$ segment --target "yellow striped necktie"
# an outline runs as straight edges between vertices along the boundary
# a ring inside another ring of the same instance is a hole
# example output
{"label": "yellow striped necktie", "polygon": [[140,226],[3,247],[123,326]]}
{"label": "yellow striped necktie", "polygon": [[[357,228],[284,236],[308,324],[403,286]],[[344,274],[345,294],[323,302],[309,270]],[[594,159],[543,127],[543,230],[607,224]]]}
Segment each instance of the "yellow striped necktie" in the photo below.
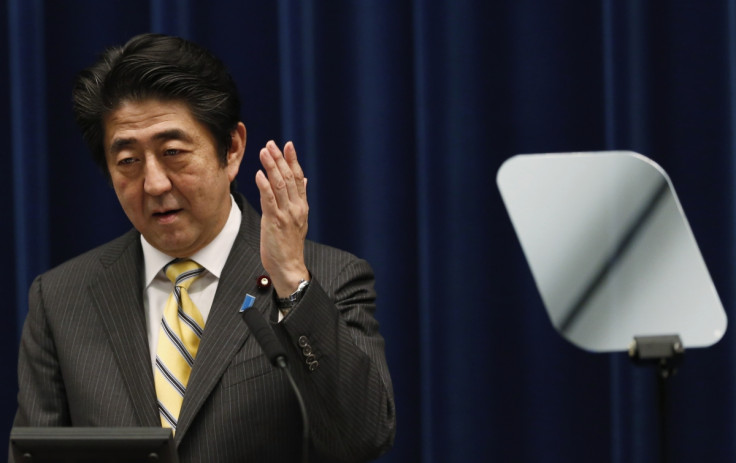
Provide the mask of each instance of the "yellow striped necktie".
{"label": "yellow striped necktie", "polygon": [[205,270],[194,261],[177,259],[169,263],[163,270],[174,285],[173,291],[169,296],[164,312],[159,336],[154,374],[155,384],[162,426],[171,428],[175,431],[181,407],[191,371],[204,327],[204,322],[201,314],[192,301],[188,293],[189,286]]}

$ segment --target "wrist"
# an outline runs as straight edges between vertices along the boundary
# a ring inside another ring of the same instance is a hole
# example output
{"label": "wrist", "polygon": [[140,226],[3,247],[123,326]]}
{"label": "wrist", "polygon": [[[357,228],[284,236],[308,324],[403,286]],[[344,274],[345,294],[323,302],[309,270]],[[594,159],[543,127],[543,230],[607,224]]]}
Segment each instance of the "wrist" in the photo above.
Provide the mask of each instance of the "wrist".
{"label": "wrist", "polygon": [[276,300],[276,305],[279,310],[285,310],[292,309],[300,301],[307,289],[311,281],[306,279],[301,279],[295,291],[294,291],[287,296],[282,298],[277,295]]}
{"label": "wrist", "polygon": [[311,277],[309,272],[305,266],[297,269],[285,272],[278,272],[270,273],[276,298],[288,298],[293,292],[297,290],[302,281],[310,281]]}

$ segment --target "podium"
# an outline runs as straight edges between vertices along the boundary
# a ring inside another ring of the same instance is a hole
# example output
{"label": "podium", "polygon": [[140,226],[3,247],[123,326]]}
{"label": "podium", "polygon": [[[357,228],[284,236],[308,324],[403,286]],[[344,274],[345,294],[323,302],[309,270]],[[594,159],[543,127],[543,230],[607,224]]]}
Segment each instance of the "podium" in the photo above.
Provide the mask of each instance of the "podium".
{"label": "podium", "polygon": [[10,439],[10,450],[16,463],[179,463],[171,429],[156,427],[125,427],[117,428],[95,427],[16,427],[11,430]]}

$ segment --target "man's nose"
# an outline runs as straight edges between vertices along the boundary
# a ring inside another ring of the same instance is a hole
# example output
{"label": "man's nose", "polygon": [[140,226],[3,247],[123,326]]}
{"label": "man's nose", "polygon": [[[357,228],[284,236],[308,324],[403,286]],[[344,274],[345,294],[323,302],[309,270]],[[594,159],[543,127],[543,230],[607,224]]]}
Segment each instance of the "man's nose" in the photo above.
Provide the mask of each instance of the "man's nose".
{"label": "man's nose", "polygon": [[144,191],[151,196],[158,196],[170,190],[172,185],[166,169],[155,156],[148,156],[146,159],[144,183]]}

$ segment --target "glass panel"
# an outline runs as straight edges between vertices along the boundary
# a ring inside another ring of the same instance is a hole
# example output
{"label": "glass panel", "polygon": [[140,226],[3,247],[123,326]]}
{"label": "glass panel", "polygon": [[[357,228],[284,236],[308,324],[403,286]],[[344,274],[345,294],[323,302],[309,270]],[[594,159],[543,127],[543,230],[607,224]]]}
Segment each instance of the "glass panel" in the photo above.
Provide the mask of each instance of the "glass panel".
{"label": "glass panel", "polygon": [[723,336],[727,322],[724,310],[668,176],[656,163],[639,154],[625,151],[521,155],[508,159],[498,171],[497,184],[552,323],[562,336],[583,349],[600,352],[626,351],[636,336],[679,334],[686,348],[711,346]]}

